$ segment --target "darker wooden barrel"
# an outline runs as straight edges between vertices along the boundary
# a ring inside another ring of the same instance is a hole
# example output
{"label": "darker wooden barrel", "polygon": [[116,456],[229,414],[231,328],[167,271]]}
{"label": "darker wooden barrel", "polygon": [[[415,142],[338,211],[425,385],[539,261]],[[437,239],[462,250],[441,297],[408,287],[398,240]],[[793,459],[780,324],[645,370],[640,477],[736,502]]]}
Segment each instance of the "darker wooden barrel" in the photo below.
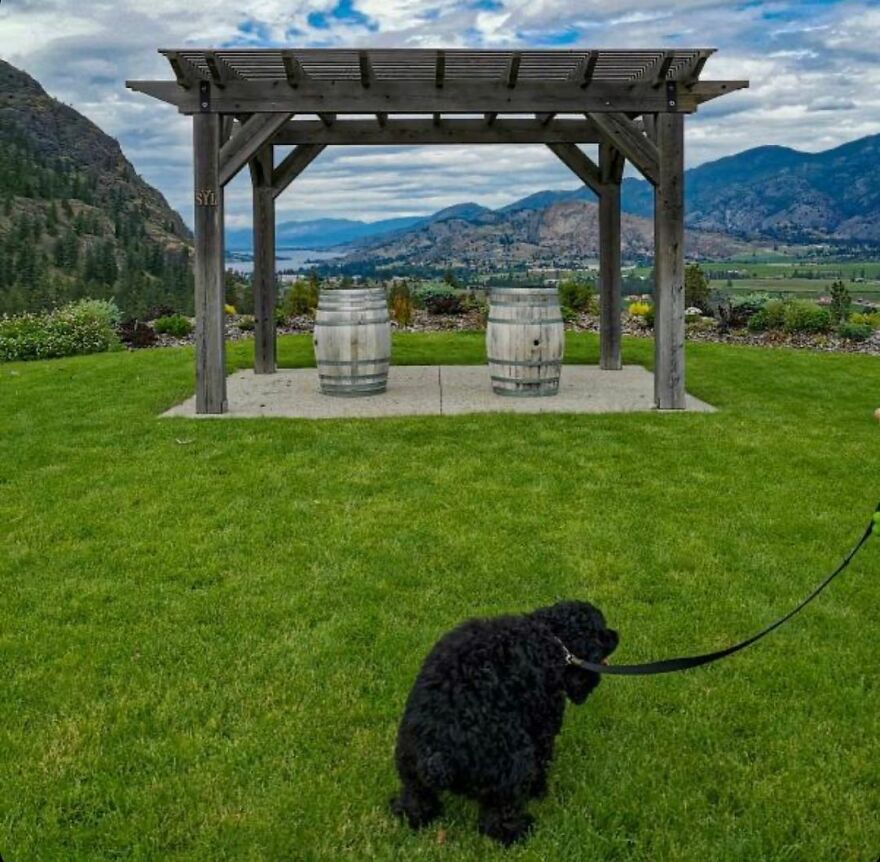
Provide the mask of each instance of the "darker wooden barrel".
{"label": "darker wooden barrel", "polygon": [[488,363],[493,391],[499,395],[524,397],[553,395],[558,392],[564,345],[564,329],[557,289],[553,288],[501,288],[491,290],[486,340]]}
{"label": "darker wooden barrel", "polygon": [[313,340],[320,387],[323,394],[345,397],[368,396],[386,391],[391,349],[391,328],[384,288],[322,290],[319,298]]}

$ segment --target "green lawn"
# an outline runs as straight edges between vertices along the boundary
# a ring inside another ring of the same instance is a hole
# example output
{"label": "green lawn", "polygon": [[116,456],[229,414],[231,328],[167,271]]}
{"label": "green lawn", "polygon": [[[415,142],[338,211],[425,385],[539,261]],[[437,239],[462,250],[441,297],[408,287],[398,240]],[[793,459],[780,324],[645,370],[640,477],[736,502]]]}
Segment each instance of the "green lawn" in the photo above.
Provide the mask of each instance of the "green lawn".
{"label": "green lawn", "polygon": [[[844,577],[792,624],[740,656],[708,668],[666,677],[606,680],[584,707],[568,711],[546,801],[534,805],[538,830],[527,844],[505,854],[476,834],[473,807],[453,800],[439,829],[413,835],[386,812],[395,784],[392,753],[397,718],[422,657],[438,635],[467,616],[526,610],[563,596],[593,599],[622,634],[617,660],[635,661],[718,647],[754,630],[800,599],[855,541],[876,502],[880,363],[871,357],[688,344],[689,391],[721,408],[717,414],[503,415],[323,422],[158,420],[157,414],[192,391],[191,352],[159,350],[0,366],[0,702],[0,853],[7,862],[38,860],[646,860],[871,860],[880,852],[879,547],[871,543]],[[480,362],[483,342],[478,335],[409,335],[395,341],[397,362]],[[280,342],[283,365],[310,364],[310,339],[292,336]],[[569,360],[596,361],[596,338],[578,334],[569,340]],[[651,343],[626,341],[625,360],[648,364]],[[231,366],[247,365],[249,345],[230,347]]]}

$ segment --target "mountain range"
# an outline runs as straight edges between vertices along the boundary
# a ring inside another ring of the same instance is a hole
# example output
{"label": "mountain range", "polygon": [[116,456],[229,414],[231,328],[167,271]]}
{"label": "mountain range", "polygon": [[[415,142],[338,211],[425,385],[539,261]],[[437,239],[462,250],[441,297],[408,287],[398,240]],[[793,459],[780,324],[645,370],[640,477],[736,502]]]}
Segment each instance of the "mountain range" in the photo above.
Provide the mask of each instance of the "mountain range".
{"label": "mountain range", "polygon": [[[114,299],[127,314],[138,314],[162,304],[184,311],[192,309],[191,232],[159,191],[140,178],[116,141],[82,115],[48,95],[34,78],[0,60],[0,314],[35,309],[83,296]],[[880,250],[880,136],[875,134],[817,154],[784,147],[760,147],[687,170],[685,180],[689,255],[714,259],[767,244],[817,243]],[[470,201],[427,215],[367,222],[344,219],[281,222],[276,229],[278,247],[339,250],[341,265],[368,266],[398,263],[439,267],[538,264],[556,266],[597,256],[597,208],[591,191],[581,187],[564,190],[543,190],[494,210]],[[627,178],[622,188],[624,254],[631,259],[652,256],[652,189],[643,179]],[[242,250],[250,248],[251,230],[227,233],[228,248]]]}
{"label": "mountain range", "polygon": [[[759,243],[862,245],[880,247],[880,184],[874,180],[880,158],[880,136],[875,134],[817,154],[778,146],[759,147],[687,170],[685,180],[686,208],[691,254],[711,256]],[[475,203],[463,203],[426,216],[363,222],[348,219],[286,222],[278,225],[278,244],[285,247],[323,249],[339,247],[346,252],[344,261],[361,261],[371,257],[401,261],[413,254],[439,259],[448,254],[459,259],[496,258],[516,250],[525,259],[535,260],[565,251],[553,238],[574,218],[585,231],[580,244],[564,253],[592,255],[596,242],[593,192],[582,186],[571,190],[542,190],[494,211]],[[624,252],[636,255],[649,254],[653,193],[646,180],[626,178],[622,190],[622,209],[635,219],[625,219]],[[248,231],[234,233],[230,247],[247,248],[251,239]],[[529,251],[539,243],[547,246]]]}

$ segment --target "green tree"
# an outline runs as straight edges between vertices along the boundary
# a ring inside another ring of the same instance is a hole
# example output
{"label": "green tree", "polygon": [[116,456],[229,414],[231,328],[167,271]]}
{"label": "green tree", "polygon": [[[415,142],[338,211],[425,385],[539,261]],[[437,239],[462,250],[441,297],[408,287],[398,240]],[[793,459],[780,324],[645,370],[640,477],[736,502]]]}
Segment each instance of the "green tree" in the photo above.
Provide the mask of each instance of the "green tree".
{"label": "green tree", "polygon": [[832,285],[830,291],[831,298],[830,311],[833,321],[837,323],[843,322],[848,318],[851,304],[851,298],[847,288],[842,280],[837,280]]}
{"label": "green tree", "polygon": [[709,297],[709,281],[698,263],[692,263],[685,268],[685,303],[687,307],[696,307],[706,311]]}

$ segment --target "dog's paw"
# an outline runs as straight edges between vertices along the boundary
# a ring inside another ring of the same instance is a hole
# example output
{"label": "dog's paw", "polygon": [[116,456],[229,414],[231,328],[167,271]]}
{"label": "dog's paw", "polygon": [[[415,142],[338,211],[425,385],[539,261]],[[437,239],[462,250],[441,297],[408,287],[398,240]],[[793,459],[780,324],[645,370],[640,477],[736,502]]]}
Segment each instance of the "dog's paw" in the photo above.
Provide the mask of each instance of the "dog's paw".
{"label": "dog's paw", "polygon": [[534,778],[530,787],[529,792],[531,798],[540,800],[546,797],[548,790],[547,779],[545,775],[541,775]]}
{"label": "dog's paw", "polygon": [[402,796],[393,796],[390,801],[390,809],[394,815],[405,820],[412,829],[419,830],[430,824],[443,812],[441,802],[405,800]]}
{"label": "dog's paw", "polygon": [[506,847],[525,839],[532,830],[534,823],[534,818],[526,812],[520,811],[516,812],[492,812],[481,818],[480,827],[481,833],[491,838]]}

